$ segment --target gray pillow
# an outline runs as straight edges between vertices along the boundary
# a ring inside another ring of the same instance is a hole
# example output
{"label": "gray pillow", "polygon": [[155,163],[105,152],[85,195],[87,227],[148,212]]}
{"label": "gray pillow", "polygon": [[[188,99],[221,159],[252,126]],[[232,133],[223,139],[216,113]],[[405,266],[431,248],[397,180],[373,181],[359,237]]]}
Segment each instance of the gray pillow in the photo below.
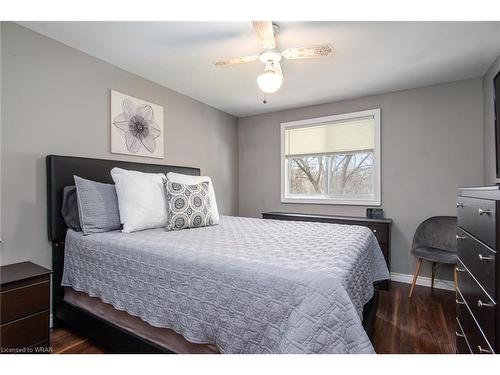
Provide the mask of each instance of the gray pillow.
{"label": "gray pillow", "polygon": [[61,212],[64,221],[67,226],[71,229],[81,232],[82,230],[80,224],[76,191],[76,187],[74,185],[64,187],[63,192],[63,200]]}
{"label": "gray pillow", "polygon": [[102,183],[84,179],[74,175],[74,177],[77,193],[78,210],[80,219],[80,224],[83,231],[84,235],[95,233],[105,232],[120,229],[121,225],[116,191],[114,185]]}
{"label": "gray pillow", "polygon": [[163,179],[163,183],[166,191],[168,216],[167,224],[165,228],[166,231],[178,230],[190,228],[205,227],[203,226],[213,225],[210,207],[209,186],[209,182],[204,182],[197,184],[190,185],[173,182],[167,179]]}

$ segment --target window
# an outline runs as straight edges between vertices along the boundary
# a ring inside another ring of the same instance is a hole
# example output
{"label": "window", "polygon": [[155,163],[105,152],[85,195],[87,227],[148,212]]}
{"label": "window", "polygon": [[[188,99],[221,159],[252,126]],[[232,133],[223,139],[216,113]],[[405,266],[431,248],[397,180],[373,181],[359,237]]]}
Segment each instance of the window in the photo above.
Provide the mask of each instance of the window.
{"label": "window", "polygon": [[288,203],[348,204],[353,205],[380,205],[380,109],[285,123],[281,124],[281,202]]}

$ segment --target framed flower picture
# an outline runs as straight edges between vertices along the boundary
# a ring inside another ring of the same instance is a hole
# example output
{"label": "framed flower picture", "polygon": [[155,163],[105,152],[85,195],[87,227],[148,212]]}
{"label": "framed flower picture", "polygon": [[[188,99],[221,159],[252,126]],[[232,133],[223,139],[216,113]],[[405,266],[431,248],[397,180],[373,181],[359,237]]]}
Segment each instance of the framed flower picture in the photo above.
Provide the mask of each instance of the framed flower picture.
{"label": "framed flower picture", "polygon": [[158,158],[164,158],[164,118],[163,107],[113,90],[111,90],[111,152],[113,153]]}

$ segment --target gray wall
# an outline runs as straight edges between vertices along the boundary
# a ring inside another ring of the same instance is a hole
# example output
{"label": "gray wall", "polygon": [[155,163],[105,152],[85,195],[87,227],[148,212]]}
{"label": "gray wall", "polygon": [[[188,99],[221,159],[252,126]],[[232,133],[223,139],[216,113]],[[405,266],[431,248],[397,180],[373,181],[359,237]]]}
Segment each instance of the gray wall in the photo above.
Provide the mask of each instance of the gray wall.
{"label": "gray wall", "polygon": [[495,138],[495,124],[494,101],[494,94],[493,79],[500,70],[500,55],[489,69],[483,78],[484,115],[484,184],[493,184],[500,181],[500,180],[496,179],[496,161]]}
{"label": "gray wall", "polygon": [[[203,173],[212,176],[217,194],[219,209],[224,214],[237,214],[238,134],[237,119],[225,113],[132,74],[17,25],[4,22],[2,26],[2,125],[1,154],[3,246],[1,257],[2,264],[31,260],[46,266],[51,266],[50,248],[46,232],[46,181],[44,159],[47,154],[72,155],[200,167]],[[110,88],[163,105],[165,112],[165,159],[151,159],[110,154]]]}
{"label": "gray wall", "polygon": [[[414,261],[409,252],[413,235],[418,224],[427,217],[435,215],[456,215],[456,188],[463,185],[477,185],[483,182],[483,117],[482,80],[479,78],[322,105],[300,108],[239,119],[239,215],[259,217],[262,212],[273,210],[297,212],[354,215],[365,215],[365,207],[355,206],[280,204],[280,123],[290,121],[376,108],[381,108],[382,178],[382,206],[387,217],[394,218],[392,237],[392,271],[407,274],[414,273]],[[439,278],[451,279],[450,269],[438,274]]]}

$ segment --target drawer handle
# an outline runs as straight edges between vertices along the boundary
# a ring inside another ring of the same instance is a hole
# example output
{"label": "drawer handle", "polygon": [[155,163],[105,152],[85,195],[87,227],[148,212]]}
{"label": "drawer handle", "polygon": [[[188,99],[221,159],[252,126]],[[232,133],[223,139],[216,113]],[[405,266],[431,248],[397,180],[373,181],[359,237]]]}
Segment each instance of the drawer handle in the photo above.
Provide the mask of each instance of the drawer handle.
{"label": "drawer handle", "polygon": [[482,353],[493,354],[492,351],[491,351],[487,349],[482,348],[480,345],[478,345],[479,353]]}
{"label": "drawer handle", "polygon": [[377,230],[375,229],[373,229],[373,233],[377,233]]}
{"label": "drawer handle", "polygon": [[478,257],[480,261],[487,261],[494,260],[494,258],[490,256],[484,256],[481,254],[479,254]]}
{"label": "drawer handle", "polygon": [[456,304],[463,305],[465,305],[465,302],[461,301],[457,299],[456,300]]}
{"label": "drawer handle", "polygon": [[492,303],[487,303],[483,302],[480,300],[478,300],[477,304],[479,308],[488,307],[493,307],[496,306]]}
{"label": "drawer handle", "polygon": [[465,335],[458,332],[455,332],[455,334],[458,338],[459,337],[465,338]]}
{"label": "drawer handle", "polygon": [[457,208],[463,208],[464,207],[464,203],[462,202],[457,202],[456,205]]}
{"label": "drawer handle", "polygon": [[465,236],[456,235],[456,240],[464,240],[469,239],[467,238],[469,237]]}
{"label": "drawer handle", "polygon": [[479,215],[483,215],[484,214],[489,215],[494,211],[490,210],[487,210],[480,208],[478,210]]}

